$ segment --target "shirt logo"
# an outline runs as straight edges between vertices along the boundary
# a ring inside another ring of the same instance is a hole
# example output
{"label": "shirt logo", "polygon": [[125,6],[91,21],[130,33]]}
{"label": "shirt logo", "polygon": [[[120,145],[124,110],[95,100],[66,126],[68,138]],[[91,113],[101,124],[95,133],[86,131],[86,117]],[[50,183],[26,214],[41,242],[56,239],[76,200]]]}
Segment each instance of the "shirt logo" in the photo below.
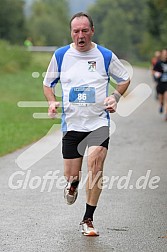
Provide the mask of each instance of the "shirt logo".
{"label": "shirt logo", "polygon": [[88,71],[93,72],[97,71],[96,70],[96,62],[94,61],[88,61]]}

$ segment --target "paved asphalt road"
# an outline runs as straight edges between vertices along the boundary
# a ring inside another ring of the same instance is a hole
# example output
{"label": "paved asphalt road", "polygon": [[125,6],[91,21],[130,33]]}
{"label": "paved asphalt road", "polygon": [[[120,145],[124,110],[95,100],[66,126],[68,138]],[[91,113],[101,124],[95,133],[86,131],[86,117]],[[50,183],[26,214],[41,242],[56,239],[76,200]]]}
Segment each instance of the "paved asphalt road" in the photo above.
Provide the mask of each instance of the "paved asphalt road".
{"label": "paved asphalt road", "polygon": [[[105,180],[104,182],[105,188],[102,192],[98,207],[95,214],[94,223],[100,231],[100,237],[83,237],[79,230],[79,222],[81,221],[85,207],[85,188],[80,186],[77,202],[73,205],[69,206],[64,203],[63,194],[64,181],[61,176],[63,175],[63,161],[61,155],[61,143],[53,150],[53,142],[48,149],[52,150],[40,160],[31,166],[31,161],[37,158],[45,152],[42,148],[48,144],[47,139],[30,150],[30,155],[24,161],[26,148],[0,158],[0,252],[79,252],[113,252],[167,252],[167,122],[164,121],[162,115],[158,114],[158,104],[154,97],[154,93],[130,115],[125,117],[116,114],[111,117],[117,128],[111,137],[109,150],[105,165]],[[143,82],[149,84],[152,89],[154,87],[149,71],[136,68],[133,76],[131,90],[136,86]],[[85,156],[83,167],[83,180],[81,185],[84,185],[84,179],[86,176],[86,158]],[[47,174],[53,177],[53,172],[57,173],[57,179],[51,180],[46,180]],[[20,168],[14,161],[20,157]]]}

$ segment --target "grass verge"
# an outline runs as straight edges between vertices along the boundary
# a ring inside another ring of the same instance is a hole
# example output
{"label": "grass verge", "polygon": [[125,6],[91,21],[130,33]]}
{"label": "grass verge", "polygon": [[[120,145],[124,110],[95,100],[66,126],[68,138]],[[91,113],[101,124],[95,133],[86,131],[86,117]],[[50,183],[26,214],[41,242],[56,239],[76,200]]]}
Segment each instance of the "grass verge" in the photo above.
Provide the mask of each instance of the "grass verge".
{"label": "grass verge", "polygon": [[[43,80],[42,73],[46,71],[47,66],[51,57],[51,54],[33,53],[31,54],[32,60],[30,66],[27,68],[14,73],[1,72],[0,92],[1,96],[0,101],[0,156],[7,154],[38,140],[46,134],[54,123],[59,123],[60,125],[60,120],[36,119],[33,118],[33,113],[47,112],[47,108],[22,108],[17,106],[18,101],[45,101],[43,93],[42,84]],[[39,72],[39,78],[33,78],[32,75],[33,72]]]}

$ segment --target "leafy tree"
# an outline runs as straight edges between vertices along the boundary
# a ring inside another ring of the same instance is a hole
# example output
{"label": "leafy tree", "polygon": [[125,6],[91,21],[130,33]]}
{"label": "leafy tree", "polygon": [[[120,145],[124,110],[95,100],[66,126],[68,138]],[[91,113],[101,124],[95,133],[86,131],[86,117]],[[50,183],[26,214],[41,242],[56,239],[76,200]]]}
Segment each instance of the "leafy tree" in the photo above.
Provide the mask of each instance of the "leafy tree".
{"label": "leafy tree", "polygon": [[[102,23],[103,27],[104,27],[100,37],[101,43],[104,39],[104,42],[105,46],[111,49],[116,52],[118,56],[123,58],[127,58],[131,47],[130,34],[130,28],[127,22],[126,18],[123,14],[121,9],[116,9],[114,12],[110,11],[105,19]],[[120,23],[117,22],[118,16],[119,18]],[[121,22],[124,25],[120,25]],[[126,26],[126,30],[125,28]]]}
{"label": "leafy tree", "polygon": [[157,50],[161,50],[162,48],[166,48],[167,36],[167,18],[166,20],[167,14],[167,1],[165,0],[148,0],[147,3],[148,7],[146,24],[147,30],[148,31],[143,34],[143,40],[141,44],[140,45],[140,51],[142,55],[148,55],[148,57],[152,57],[153,53]]}
{"label": "leafy tree", "polygon": [[167,22],[167,1],[165,0],[148,0],[149,12],[148,26],[148,30],[150,34],[154,41],[155,41],[161,46],[166,46]]}
{"label": "leafy tree", "polygon": [[163,23],[164,15],[164,6],[166,1],[149,0],[148,2],[149,10],[148,31],[149,29],[150,34],[156,38],[158,38],[158,40],[161,33],[161,24]]}
{"label": "leafy tree", "polygon": [[10,41],[12,43],[17,43],[22,44],[25,36],[25,23],[24,14],[23,10],[24,4],[23,0],[0,0],[0,38],[3,39]]}
{"label": "leafy tree", "polygon": [[147,11],[147,0],[139,0],[141,1],[135,0],[134,1],[128,0],[118,0],[120,1],[115,0],[109,1],[111,0],[97,0],[96,4],[92,7],[89,11],[93,18],[95,22],[96,33],[95,38],[96,42],[99,42],[112,49],[121,57],[128,58],[132,58],[139,57],[141,53],[140,45],[143,40],[142,34],[146,31]]}
{"label": "leafy tree", "polygon": [[105,42],[102,37],[101,34],[103,31],[103,23],[108,14],[109,11],[111,7],[111,1],[109,0],[105,0],[103,1],[97,0],[95,4],[93,5],[92,6],[88,11],[91,15],[93,19],[95,28],[95,32],[94,39],[95,42],[104,44]]}
{"label": "leafy tree", "polygon": [[33,4],[31,16],[29,18],[27,23],[30,36],[33,38],[34,44],[39,45],[52,45],[61,46],[69,41],[69,25],[68,8],[67,1],[65,0],[38,0]]}

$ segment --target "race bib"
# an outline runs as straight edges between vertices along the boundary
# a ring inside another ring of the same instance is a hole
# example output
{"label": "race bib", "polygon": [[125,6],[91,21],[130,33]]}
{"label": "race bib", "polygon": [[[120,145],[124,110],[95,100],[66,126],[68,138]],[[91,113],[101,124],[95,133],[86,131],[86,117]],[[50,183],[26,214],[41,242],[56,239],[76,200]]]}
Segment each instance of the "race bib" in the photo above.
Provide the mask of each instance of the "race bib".
{"label": "race bib", "polygon": [[95,103],[95,88],[93,87],[87,87],[81,86],[83,87],[75,87],[71,88],[69,95],[69,102],[73,103],[74,105],[85,106]]}

